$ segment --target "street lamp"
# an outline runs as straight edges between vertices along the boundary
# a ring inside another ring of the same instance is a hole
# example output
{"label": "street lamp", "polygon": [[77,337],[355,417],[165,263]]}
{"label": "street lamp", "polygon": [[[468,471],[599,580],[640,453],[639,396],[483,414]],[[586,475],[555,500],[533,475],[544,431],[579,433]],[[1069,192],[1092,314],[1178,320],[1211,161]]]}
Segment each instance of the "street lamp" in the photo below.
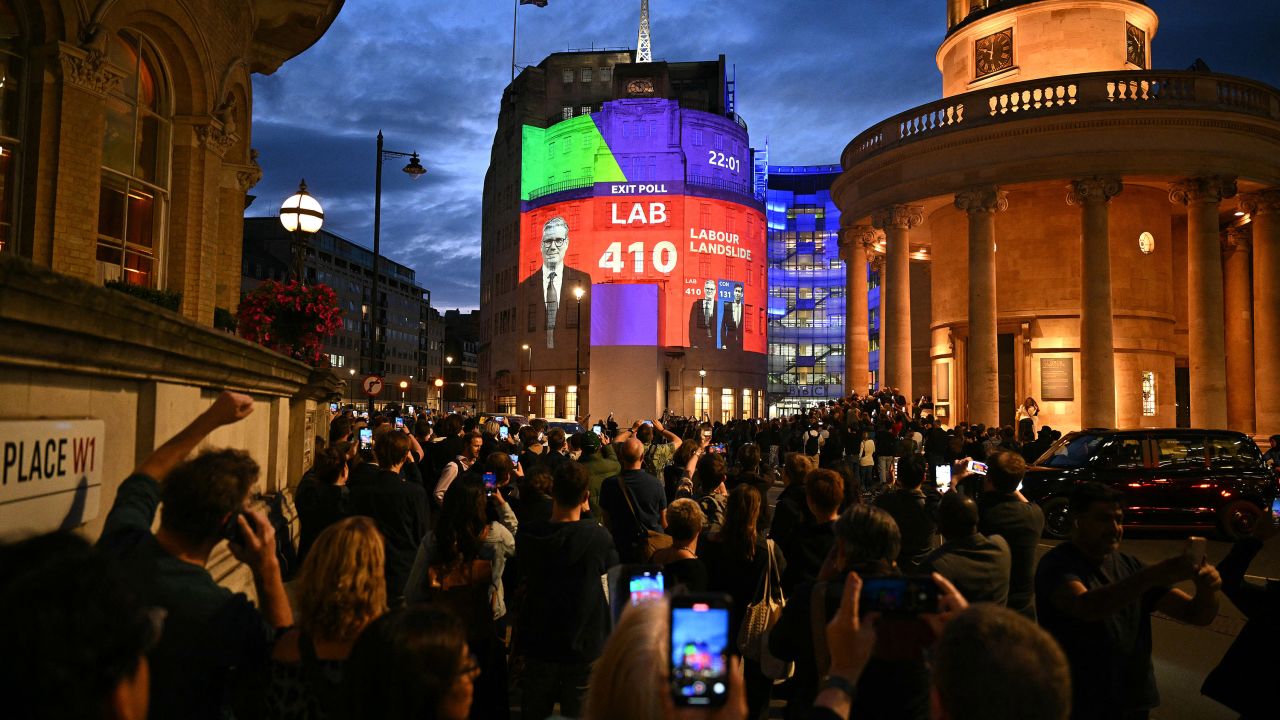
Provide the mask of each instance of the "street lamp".
{"label": "street lamp", "polygon": [[525,388],[528,395],[527,410],[527,415],[532,415],[533,401],[533,396],[536,391],[536,387],[529,383]]}
{"label": "street lamp", "polygon": [[574,288],[573,293],[576,303],[576,307],[577,333],[575,351],[575,377],[574,382],[575,386],[581,381],[580,354],[582,322],[581,315],[581,300],[585,293],[584,289],[579,286]]}
{"label": "street lamp", "polygon": [[398,384],[401,390],[401,394],[402,404],[404,403],[406,391],[408,387],[408,382],[403,380]]}
{"label": "street lamp", "polygon": [[280,208],[279,217],[284,229],[292,235],[295,278],[299,284],[303,282],[305,259],[305,247],[302,235],[317,233],[323,225],[324,215],[322,208],[316,198],[308,193],[305,179],[300,181],[298,192],[286,199]]}
{"label": "street lamp", "polygon": [[[372,291],[369,301],[372,311],[369,339],[369,361],[371,374],[381,374],[381,355],[377,352],[378,344],[380,264],[380,214],[382,187],[382,171],[384,159],[390,157],[408,157],[409,161],[402,170],[416,180],[427,172],[420,163],[417,152],[408,153],[384,149],[383,133],[379,131],[377,137],[377,149],[375,183],[375,199],[373,237]],[[369,397],[369,411],[372,416],[374,400]]]}
{"label": "street lamp", "polygon": [[[699,373],[700,381],[698,391],[695,398],[697,401],[697,396],[701,396],[701,402],[696,402],[700,407],[695,407],[695,414],[698,415],[698,419],[701,420],[703,415],[705,415],[709,404],[709,397],[706,385],[706,377],[707,373],[704,367],[700,367]],[[701,409],[702,413],[698,413],[699,409]]]}
{"label": "street lamp", "polygon": [[526,361],[525,365],[526,375],[526,382],[531,385],[531,362],[532,356],[530,344],[522,344],[521,348],[526,352]]}

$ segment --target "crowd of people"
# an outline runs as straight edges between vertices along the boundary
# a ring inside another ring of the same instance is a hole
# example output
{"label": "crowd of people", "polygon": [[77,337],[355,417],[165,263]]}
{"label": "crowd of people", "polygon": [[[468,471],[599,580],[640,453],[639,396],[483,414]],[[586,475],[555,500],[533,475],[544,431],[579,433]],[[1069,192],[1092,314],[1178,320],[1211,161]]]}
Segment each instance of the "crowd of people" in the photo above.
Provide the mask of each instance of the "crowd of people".
{"label": "crowd of people", "polygon": [[[1034,399],[1020,406],[1017,428],[943,427],[926,397],[912,403],[888,390],[832,402],[788,419],[717,422],[668,416],[618,425],[611,416],[572,436],[537,419],[518,427],[490,417],[337,413],[295,492],[300,570],[288,577],[277,521],[253,501],[259,465],[241,449],[195,449],[218,427],[240,421],[254,410],[251,398],[228,392],[142,462],[120,486],[96,545],[62,532],[0,546],[0,685],[6,717],[25,718],[581,718],[767,718],[772,710],[790,718],[1143,719],[1160,702],[1152,662],[1151,613],[1202,626],[1214,621],[1222,589],[1250,619],[1203,692],[1250,719],[1273,715],[1262,684],[1277,668],[1276,586],[1254,587],[1244,579],[1249,563],[1277,529],[1265,520],[1217,568],[1189,550],[1150,566],[1121,551],[1121,496],[1103,484],[1081,483],[1070,497],[1072,537],[1037,558],[1044,514],[1017,491],[1028,465],[1048,449],[1057,433],[1038,426]],[[686,708],[672,694],[671,598],[711,593],[726,600],[731,628],[724,705]],[[253,575],[256,600],[220,587],[205,567],[222,542]],[[609,578],[637,566],[661,571],[666,596],[632,604]],[[867,606],[895,578],[931,600],[910,610]]]}

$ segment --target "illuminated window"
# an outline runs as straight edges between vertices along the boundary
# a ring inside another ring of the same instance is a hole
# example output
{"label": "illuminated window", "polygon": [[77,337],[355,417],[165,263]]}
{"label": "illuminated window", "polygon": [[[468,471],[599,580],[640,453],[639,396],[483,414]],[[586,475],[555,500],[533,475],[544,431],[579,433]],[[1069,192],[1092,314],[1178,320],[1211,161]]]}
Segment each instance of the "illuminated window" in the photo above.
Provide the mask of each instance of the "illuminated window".
{"label": "illuminated window", "polygon": [[751,416],[751,410],[752,394],[751,389],[745,387],[742,391],[742,398],[741,415],[742,419],[749,419]]}
{"label": "illuminated window", "polygon": [[1155,373],[1151,371],[1142,371],[1141,376],[1142,415],[1148,417],[1157,415],[1157,402]]}
{"label": "illuminated window", "polygon": [[611,68],[607,67],[603,68],[600,68],[598,74],[598,80],[603,82],[607,82],[611,80]]}
{"label": "illuminated window", "polygon": [[24,87],[23,50],[17,18],[7,3],[0,1],[0,182],[4,183],[0,191],[0,254],[6,250],[16,250],[11,245],[14,240],[14,207],[17,197],[18,168],[23,119],[20,110],[22,105],[20,95]]}
{"label": "illuminated window", "polygon": [[[563,106],[562,109],[562,119],[567,120],[572,119],[574,115],[572,106]],[[549,148],[550,152],[554,152],[554,144],[551,144]]]}
{"label": "illuminated window", "polygon": [[513,414],[517,412],[516,405],[517,400],[515,396],[501,396],[497,398],[498,412],[506,414]]}
{"label": "illuminated window", "polygon": [[564,69],[562,72],[562,80],[564,84],[571,84],[574,80],[575,74],[573,69]]}
{"label": "illuminated window", "polygon": [[575,384],[567,387],[566,396],[565,417],[571,419],[576,419],[578,415],[578,388]]}
{"label": "illuminated window", "polygon": [[593,73],[592,68],[582,68],[580,72],[580,80],[585,83],[591,81],[593,77]]}
{"label": "illuminated window", "polygon": [[110,39],[108,47],[108,60],[127,71],[120,85],[105,101],[106,118],[103,142],[102,171],[96,252],[99,282],[123,279],[130,283],[150,287],[157,287],[158,255],[164,239],[169,183],[169,159],[171,144],[169,94],[158,53],[144,36],[123,32]]}
{"label": "illuminated window", "polygon": [[727,423],[733,420],[734,408],[734,392],[732,388],[723,388],[721,396],[721,421]]}
{"label": "illuminated window", "polygon": [[579,114],[582,115],[590,115],[592,112],[592,106],[587,105],[585,106],[581,106]]}
{"label": "illuminated window", "polygon": [[709,399],[708,388],[704,387],[697,387],[695,390],[695,415],[698,419],[702,419],[708,415],[709,411]]}
{"label": "illuminated window", "polygon": [[543,401],[543,417],[556,417],[556,386],[546,386]]}

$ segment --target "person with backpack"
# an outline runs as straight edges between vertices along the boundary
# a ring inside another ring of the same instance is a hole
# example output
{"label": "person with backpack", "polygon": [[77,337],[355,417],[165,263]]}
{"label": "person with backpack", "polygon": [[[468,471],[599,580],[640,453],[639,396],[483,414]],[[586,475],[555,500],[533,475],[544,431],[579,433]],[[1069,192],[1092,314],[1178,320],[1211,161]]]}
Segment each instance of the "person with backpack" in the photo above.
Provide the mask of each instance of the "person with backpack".
{"label": "person with backpack", "polygon": [[[642,469],[647,473],[656,478],[663,477],[663,471],[671,462],[677,449],[681,446],[682,441],[676,434],[669,431],[659,420],[637,423],[632,432],[644,447]],[[657,442],[658,436],[664,438],[666,442]]]}
{"label": "person with backpack", "polygon": [[704,516],[703,534],[709,538],[717,537],[722,527],[729,494],[726,488],[727,466],[723,457],[717,453],[710,453],[701,457],[697,463],[695,476],[700,494],[698,504]]}

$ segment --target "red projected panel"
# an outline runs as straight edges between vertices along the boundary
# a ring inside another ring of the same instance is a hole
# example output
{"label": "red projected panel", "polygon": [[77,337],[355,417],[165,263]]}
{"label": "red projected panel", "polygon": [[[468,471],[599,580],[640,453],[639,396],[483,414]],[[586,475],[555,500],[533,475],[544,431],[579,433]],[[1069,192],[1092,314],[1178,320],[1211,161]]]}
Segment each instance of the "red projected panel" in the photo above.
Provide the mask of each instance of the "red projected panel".
{"label": "red projected panel", "polygon": [[[634,283],[658,285],[657,308],[635,308],[635,313],[657,313],[659,345],[670,347],[693,347],[766,352],[764,320],[766,304],[766,244],[763,212],[750,206],[725,200],[683,195],[633,195],[617,194],[569,200],[532,209],[522,213],[520,267],[520,312],[538,351],[561,348],[577,340],[556,335],[566,325],[559,320],[564,303],[575,304],[572,288],[604,283]],[[613,185],[618,193],[646,186]]]}

